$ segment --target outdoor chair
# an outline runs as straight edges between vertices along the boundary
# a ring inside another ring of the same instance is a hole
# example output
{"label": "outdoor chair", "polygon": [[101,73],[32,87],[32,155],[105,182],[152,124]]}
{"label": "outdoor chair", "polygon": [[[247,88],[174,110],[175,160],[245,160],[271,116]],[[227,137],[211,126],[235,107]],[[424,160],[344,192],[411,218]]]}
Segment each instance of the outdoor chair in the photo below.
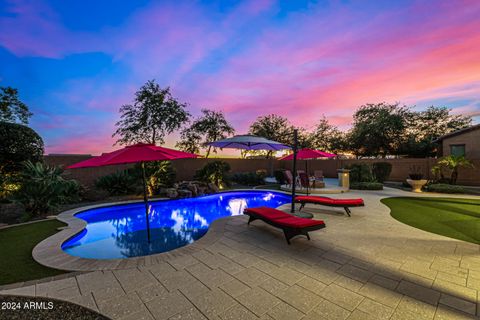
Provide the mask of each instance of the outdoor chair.
{"label": "outdoor chair", "polygon": [[293,184],[293,176],[291,172],[292,171],[286,170],[284,172],[284,176],[287,183],[287,186],[292,186]]}
{"label": "outdoor chair", "polygon": [[321,229],[325,227],[325,223],[321,220],[314,220],[296,217],[279,210],[267,207],[259,207],[255,208],[247,208],[244,210],[244,214],[249,216],[248,226],[251,222],[259,219],[270,225],[283,230],[287,242],[290,246],[290,239],[298,235],[305,235],[309,241],[310,240],[309,231],[313,231]]}
{"label": "outdoor chair", "polygon": [[319,181],[323,181],[324,177],[323,172],[322,170],[315,170],[314,173],[315,180]]}
{"label": "outdoor chair", "polygon": [[303,188],[309,188],[310,184],[309,178],[305,172],[300,172],[298,176],[299,178],[300,186]]}
{"label": "outdoor chair", "polygon": [[297,196],[294,201],[301,204],[299,211],[302,210],[307,203],[320,205],[334,207],[343,207],[346,213],[350,217],[351,212],[349,208],[354,207],[364,206],[364,202],[362,198],[354,199],[335,199],[327,197],[313,196]]}

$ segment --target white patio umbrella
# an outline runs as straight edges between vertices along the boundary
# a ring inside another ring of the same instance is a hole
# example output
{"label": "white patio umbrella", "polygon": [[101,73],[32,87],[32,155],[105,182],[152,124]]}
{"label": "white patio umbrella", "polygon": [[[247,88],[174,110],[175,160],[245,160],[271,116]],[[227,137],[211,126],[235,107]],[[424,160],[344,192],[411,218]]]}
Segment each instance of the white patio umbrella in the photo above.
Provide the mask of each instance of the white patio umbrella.
{"label": "white patio umbrella", "polygon": [[220,148],[227,148],[249,150],[267,150],[276,151],[288,149],[292,149],[292,147],[275,141],[269,140],[263,137],[252,135],[237,135],[232,137],[224,139],[206,143],[207,145]]}
{"label": "white patio umbrella", "polygon": [[[294,146],[285,145],[279,142],[267,139],[263,137],[252,135],[237,135],[233,137],[211,142],[206,143],[206,145],[221,148],[227,148],[249,150],[269,150],[276,151],[288,149],[294,149],[293,166],[293,174],[295,179],[296,172],[296,168],[298,137],[297,138],[298,132],[295,128],[294,133]],[[292,195],[291,212],[294,213],[295,183],[292,186]],[[311,218],[312,217],[303,213],[297,213],[297,215]]]}

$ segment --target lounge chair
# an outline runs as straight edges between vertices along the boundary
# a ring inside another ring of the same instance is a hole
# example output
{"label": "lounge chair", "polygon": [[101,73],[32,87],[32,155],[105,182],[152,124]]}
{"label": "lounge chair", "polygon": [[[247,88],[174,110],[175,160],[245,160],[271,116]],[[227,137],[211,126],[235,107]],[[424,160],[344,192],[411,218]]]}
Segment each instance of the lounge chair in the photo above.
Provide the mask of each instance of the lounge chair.
{"label": "lounge chair", "polygon": [[315,204],[333,207],[343,207],[346,213],[350,217],[351,212],[349,208],[354,207],[364,206],[364,202],[362,198],[354,199],[335,199],[327,197],[311,196],[297,196],[294,201],[301,204],[299,211],[302,210],[307,203]]}
{"label": "lounge chair", "polygon": [[255,220],[261,220],[268,224],[283,230],[287,242],[290,246],[290,239],[298,235],[306,235],[308,240],[310,240],[309,231],[313,231],[321,229],[325,227],[325,223],[321,220],[314,220],[296,217],[279,210],[267,207],[258,207],[254,208],[247,208],[244,210],[244,214],[249,216],[248,224]]}
{"label": "lounge chair", "polygon": [[299,181],[302,188],[309,188],[310,184],[309,178],[305,172],[299,172]]}
{"label": "lounge chair", "polygon": [[314,173],[315,180],[319,181],[323,181],[324,179],[323,171],[321,170],[315,170]]}
{"label": "lounge chair", "polygon": [[291,172],[292,171],[286,170],[284,172],[284,176],[287,183],[287,186],[292,186],[293,182],[293,176]]}

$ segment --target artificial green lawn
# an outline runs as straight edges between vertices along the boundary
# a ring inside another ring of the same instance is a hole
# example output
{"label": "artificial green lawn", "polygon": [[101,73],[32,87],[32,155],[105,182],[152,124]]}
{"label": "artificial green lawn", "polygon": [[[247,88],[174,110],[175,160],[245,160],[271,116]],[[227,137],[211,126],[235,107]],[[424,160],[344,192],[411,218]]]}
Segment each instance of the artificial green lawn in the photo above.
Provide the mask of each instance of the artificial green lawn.
{"label": "artificial green lawn", "polygon": [[480,244],[480,199],[440,198],[406,197],[385,198],[380,200],[391,209],[391,216],[399,221],[411,226],[430,232],[465,241]]}
{"label": "artificial green lawn", "polygon": [[36,244],[57,232],[57,228],[66,225],[56,220],[48,220],[46,221],[38,222],[0,230],[0,285],[37,279],[65,273],[64,271],[48,268],[39,264],[32,259],[32,251]]}

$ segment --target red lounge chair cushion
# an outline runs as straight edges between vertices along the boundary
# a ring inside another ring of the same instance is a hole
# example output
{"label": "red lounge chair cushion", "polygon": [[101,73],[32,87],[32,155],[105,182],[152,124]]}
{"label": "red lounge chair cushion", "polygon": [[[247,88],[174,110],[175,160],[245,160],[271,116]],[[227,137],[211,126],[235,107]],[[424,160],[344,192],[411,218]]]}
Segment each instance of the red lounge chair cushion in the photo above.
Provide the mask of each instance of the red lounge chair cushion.
{"label": "red lounge chair cushion", "polygon": [[359,199],[361,198],[357,199],[335,199],[334,202],[336,205],[340,205],[355,206],[364,205],[363,199]]}
{"label": "red lounge chair cushion", "polygon": [[287,218],[283,218],[275,220],[275,223],[281,226],[293,228],[297,228],[301,229],[303,228],[315,226],[324,225],[324,222],[321,220],[314,220],[302,218],[292,216]]}
{"label": "red lounge chair cushion", "polygon": [[363,199],[360,198],[356,199],[334,199],[326,197],[310,196],[299,196],[295,198],[296,203],[297,202],[304,202],[322,204],[328,205],[343,206],[343,205],[348,206],[359,206],[364,205]]}
{"label": "red lounge chair cushion", "polygon": [[251,213],[265,218],[271,220],[275,220],[283,218],[289,218],[293,216],[291,215],[279,210],[267,207],[257,207],[255,208],[247,208],[243,211],[246,213]]}

